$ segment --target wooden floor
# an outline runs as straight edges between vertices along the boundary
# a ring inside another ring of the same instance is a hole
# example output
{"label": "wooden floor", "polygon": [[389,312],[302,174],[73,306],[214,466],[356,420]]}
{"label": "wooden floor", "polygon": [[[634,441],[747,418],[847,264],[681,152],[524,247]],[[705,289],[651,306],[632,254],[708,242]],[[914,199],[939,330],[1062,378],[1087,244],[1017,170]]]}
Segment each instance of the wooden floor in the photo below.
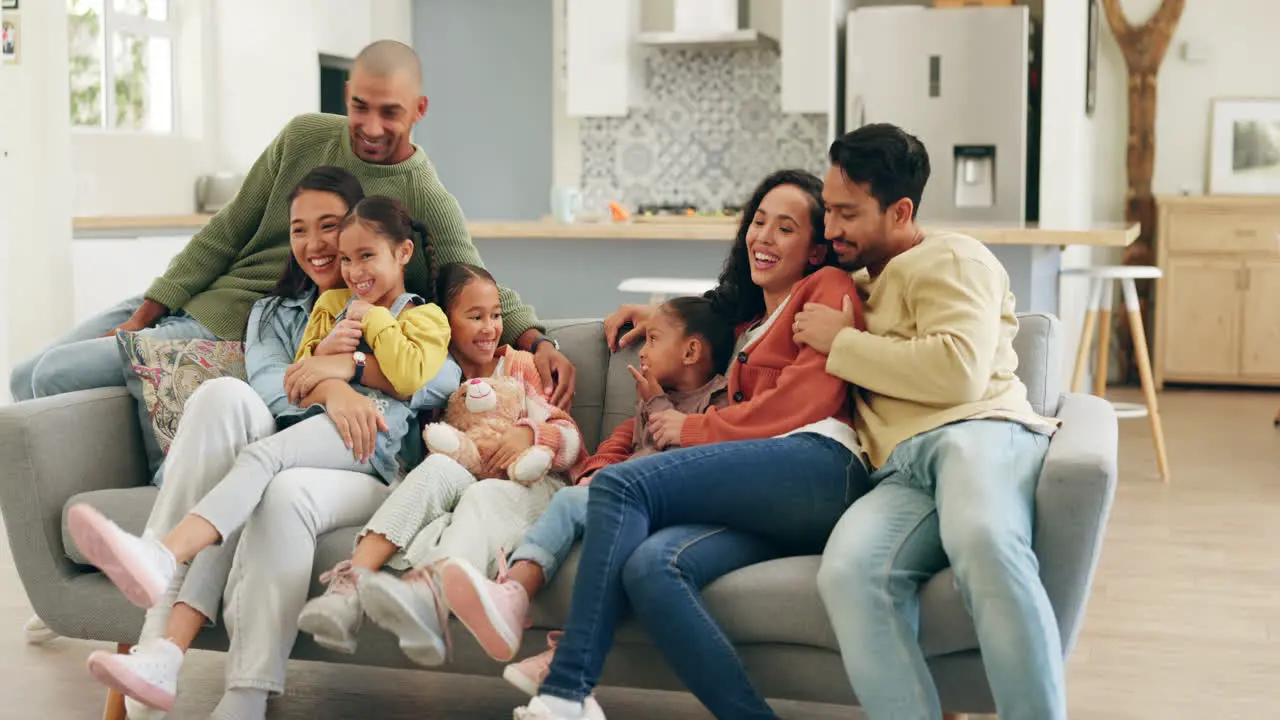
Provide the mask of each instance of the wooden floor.
{"label": "wooden floor", "polygon": [[[1159,482],[1145,420],[1124,421],[1121,426],[1121,482],[1097,579],[1081,638],[1068,663],[1071,718],[1128,720],[1266,718],[1280,716],[1280,464],[1280,430],[1272,428],[1280,394],[1170,391],[1161,396],[1173,478],[1168,487]],[[273,704],[270,717],[277,719],[377,718],[414,720],[506,718],[520,696],[498,681],[296,662],[290,666],[289,694]],[[20,717],[70,719],[99,717],[103,693],[85,671],[84,658],[97,644],[61,639],[43,648],[24,645],[20,629],[29,612],[6,545],[0,549],[0,694],[33,709]],[[600,696],[611,720],[687,720],[709,717],[687,695],[604,690]],[[184,667],[182,700],[173,718],[204,718],[221,694],[222,656],[196,652]],[[779,703],[777,709],[785,718],[813,720],[858,718],[860,714],[843,708]],[[1137,400],[1136,392],[1117,392],[1122,399]]]}

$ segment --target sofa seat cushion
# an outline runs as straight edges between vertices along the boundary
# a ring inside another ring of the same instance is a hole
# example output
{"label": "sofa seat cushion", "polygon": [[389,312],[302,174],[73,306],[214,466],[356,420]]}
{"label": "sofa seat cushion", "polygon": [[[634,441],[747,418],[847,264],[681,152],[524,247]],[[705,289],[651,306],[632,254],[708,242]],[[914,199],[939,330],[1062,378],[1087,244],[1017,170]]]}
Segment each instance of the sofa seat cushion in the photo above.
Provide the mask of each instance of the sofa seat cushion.
{"label": "sofa seat cushion", "polygon": [[159,491],[157,487],[148,485],[143,487],[106,489],[82,493],[72,496],[64,506],[62,516],[62,537],[64,552],[72,562],[82,565],[89,565],[88,561],[75,545],[69,532],[66,520],[68,510],[77,504],[85,503],[96,509],[130,533],[141,534],[145,528],[146,523]]}
{"label": "sofa seat cushion", "polygon": [[[776,643],[814,646],[839,652],[838,646],[817,588],[818,555],[780,559],[747,567],[725,576],[705,588],[704,594],[708,608],[735,644]],[[933,657],[977,648],[976,631],[954,583],[954,574],[948,569],[933,577],[921,590],[921,637],[926,656]],[[549,629],[562,627],[569,610],[573,583],[576,576],[580,550],[576,548],[562,569],[533,604],[533,625]],[[639,627],[629,622],[619,632],[619,641],[644,642]]]}
{"label": "sofa seat cushion", "polygon": [[[819,556],[784,558],[744,568],[709,584],[704,593],[709,610],[736,644],[780,643],[839,650],[816,585]],[[927,582],[921,592],[921,642],[928,658],[978,648],[973,624],[954,583],[954,574],[948,568]],[[153,487],[94,491],[72,497],[66,507],[78,502],[88,502],[130,532],[141,533],[158,491]],[[576,549],[551,584],[536,599],[532,607],[534,628],[561,629],[567,617],[580,551]],[[311,581],[311,595],[319,595],[324,589],[317,576],[350,556],[359,527],[347,527],[328,532],[318,540]],[[649,642],[637,623],[627,622],[619,630],[619,642]],[[88,564],[71,541],[66,529],[64,509],[63,537],[68,557],[80,564]]]}

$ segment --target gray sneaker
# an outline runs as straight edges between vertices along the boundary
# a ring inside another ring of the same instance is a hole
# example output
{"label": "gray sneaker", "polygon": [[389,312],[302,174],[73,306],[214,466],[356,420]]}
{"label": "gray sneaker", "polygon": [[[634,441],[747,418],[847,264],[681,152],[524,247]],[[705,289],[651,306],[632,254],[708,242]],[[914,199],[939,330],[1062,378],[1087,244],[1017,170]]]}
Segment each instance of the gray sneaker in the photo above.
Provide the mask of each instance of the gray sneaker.
{"label": "gray sneaker", "polygon": [[398,638],[401,650],[412,661],[422,666],[431,667],[442,665],[447,661],[450,649],[447,628],[448,612],[434,579],[427,570],[414,570],[400,578],[382,572],[365,576],[358,587],[361,603],[372,621]]}
{"label": "gray sneaker", "polygon": [[304,606],[298,621],[300,631],[310,634],[317,644],[332,651],[347,654],[355,653],[357,643],[357,636],[363,615],[360,599],[357,589],[358,573],[349,561],[344,561],[320,576],[320,581],[328,584],[325,594],[311,600]]}

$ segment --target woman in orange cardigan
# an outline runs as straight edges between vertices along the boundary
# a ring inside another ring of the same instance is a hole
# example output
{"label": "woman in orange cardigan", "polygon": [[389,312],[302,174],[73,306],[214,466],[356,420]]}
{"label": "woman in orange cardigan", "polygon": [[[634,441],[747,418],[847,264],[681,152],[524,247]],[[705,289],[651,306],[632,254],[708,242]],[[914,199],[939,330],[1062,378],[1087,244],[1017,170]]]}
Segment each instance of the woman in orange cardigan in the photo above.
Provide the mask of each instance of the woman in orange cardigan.
{"label": "woman in orange cardigan", "polygon": [[[825,239],[820,179],[804,171],[782,171],[767,177],[746,205],[740,230],[717,288],[708,294],[726,321],[740,327],[737,350],[728,370],[730,405],[693,416],[670,410],[652,415],[649,423],[660,446],[678,449],[605,467],[591,478],[586,531],[568,621],[538,695],[515,716],[540,720],[572,720],[605,717],[592,695],[623,612],[630,605],[679,677],[715,716],[737,720],[777,717],[750,681],[732,645],[702,604],[700,587],[738,568],[783,556],[819,553],[844,509],[867,489],[867,475],[857,457],[860,449],[852,425],[850,387],[825,371],[826,357],[793,342],[792,319],[809,302],[844,309],[858,327],[863,327],[860,302],[849,274],[828,265],[831,251]],[[622,316],[643,323],[644,312],[626,307],[610,320],[615,327]]]}

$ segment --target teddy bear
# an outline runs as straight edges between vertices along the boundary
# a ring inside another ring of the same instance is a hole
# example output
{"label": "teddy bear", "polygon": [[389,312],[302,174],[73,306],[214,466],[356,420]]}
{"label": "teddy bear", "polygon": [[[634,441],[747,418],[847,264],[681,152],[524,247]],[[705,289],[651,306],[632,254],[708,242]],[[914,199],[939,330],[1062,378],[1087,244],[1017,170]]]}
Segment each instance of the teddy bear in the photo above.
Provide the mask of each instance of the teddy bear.
{"label": "teddy bear", "polygon": [[[504,377],[471,380],[462,384],[451,396],[442,422],[429,423],[423,430],[424,441],[429,451],[450,457],[479,478],[483,465],[477,443],[498,442],[513,425],[519,424],[525,399],[525,391],[520,381]],[[535,445],[519,455],[507,471],[508,479],[528,487],[543,478],[551,467],[553,456],[549,449]]]}

